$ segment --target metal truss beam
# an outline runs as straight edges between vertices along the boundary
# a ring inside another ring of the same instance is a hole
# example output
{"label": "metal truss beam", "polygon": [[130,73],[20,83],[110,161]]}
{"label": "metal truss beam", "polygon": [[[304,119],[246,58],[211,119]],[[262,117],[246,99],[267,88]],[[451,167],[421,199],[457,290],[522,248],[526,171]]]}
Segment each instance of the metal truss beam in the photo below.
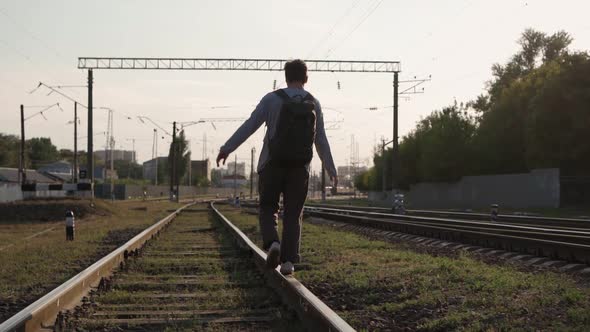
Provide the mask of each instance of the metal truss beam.
{"label": "metal truss beam", "polygon": [[[121,58],[99,57],[78,57],[78,69],[132,69],[155,70],[220,70],[255,71],[282,71],[285,63],[290,60],[278,59],[231,59],[209,58]],[[305,60],[309,71],[320,72],[345,72],[368,73],[395,73],[401,71],[401,66],[399,61],[352,61],[330,60]]]}

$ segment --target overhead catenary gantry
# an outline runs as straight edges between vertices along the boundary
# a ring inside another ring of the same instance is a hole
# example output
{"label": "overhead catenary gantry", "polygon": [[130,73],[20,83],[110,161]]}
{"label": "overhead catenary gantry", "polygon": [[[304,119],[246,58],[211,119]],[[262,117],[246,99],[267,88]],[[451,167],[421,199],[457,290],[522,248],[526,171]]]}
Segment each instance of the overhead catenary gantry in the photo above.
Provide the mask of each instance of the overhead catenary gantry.
{"label": "overhead catenary gantry", "polygon": [[[89,109],[89,135],[92,135],[91,127],[92,107],[92,92],[93,70],[97,69],[122,70],[196,70],[219,71],[282,71],[286,62],[291,61],[287,59],[202,58],[157,58],[145,57],[141,58],[135,57],[78,57],[78,69],[88,69]],[[393,173],[392,183],[395,190],[397,186],[398,154],[399,147],[398,142],[398,100],[399,72],[401,72],[401,63],[397,61],[372,61],[320,60],[304,60],[309,71],[314,72],[372,73],[388,73],[393,74]],[[89,142],[89,158],[92,158],[92,151],[91,142]]]}
{"label": "overhead catenary gantry", "polygon": [[[280,71],[284,70],[284,64],[290,60],[280,59],[243,59],[221,58],[122,58],[100,57],[80,57],[78,60],[78,69],[135,69],[158,70],[233,70],[256,71]],[[346,72],[369,73],[395,73],[401,71],[401,64],[397,61],[353,61],[331,60],[303,60],[305,61],[309,71],[324,72]]]}

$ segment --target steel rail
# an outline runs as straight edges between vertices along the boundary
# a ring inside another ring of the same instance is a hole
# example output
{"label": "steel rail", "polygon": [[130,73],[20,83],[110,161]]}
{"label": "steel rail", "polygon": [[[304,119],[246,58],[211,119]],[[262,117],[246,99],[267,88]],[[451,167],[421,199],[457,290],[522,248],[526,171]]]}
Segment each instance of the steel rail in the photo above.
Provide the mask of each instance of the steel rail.
{"label": "steel rail", "polygon": [[[532,239],[547,240],[555,244],[590,245],[590,233],[574,234],[565,234],[546,232],[542,229],[520,228],[508,224],[508,228],[502,227],[495,227],[500,225],[487,223],[457,221],[450,219],[430,219],[422,218],[418,219],[415,217],[411,219],[399,219],[392,215],[393,219],[385,219],[386,222],[400,221],[408,225],[413,225],[416,223],[426,226],[430,226],[441,229],[464,231],[483,231],[494,232],[488,234],[505,235],[513,235],[518,237],[527,236]],[[310,209],[311,212],[321,211],[322,215],[325,212],[332,216],[337,216],[344,215],[373,220],[384,220],[383,218],[377,218],[373,215],[365,214],[356,215],[352,214],[347,209],[347,213],[343,214],[336,210],[330,209],[331,210],[324,209],[318,210]],[[514,229],[509,228],[510,226],[514,227]]]}
{"label": "steel rail", "polygon": [[[388,219],[374,217],[375,213],[356,211],[360,214],[372,214],[373,216],[351,214],[351,210],[342,210],[322,208],[314,208],[306,207],[305,212],[312,216],[372,227],[380,229],[398,231],[404,233],[421,235],[465,243],[482,243],[486,246],[513,251],[519,251],[539,255],[579,262],[590,263],[590,246],[586,243],[573,242],[567,240],[590,240],[589,236],[575,236],[563,234],[539,233],[539,229],[527,232],[527,227],[518,231],[518,226],[510,225],[512,229],[504,227],[500,229],[493,227],[498,226],[492,223],[487,224],[437,218],[415,217],[400,215],[390,215]],[[540,234],[544,236],[537,237]]]}
{"label": "steel rail", "polygon": [[455,224],[457,227],[474,225],[475,227],[492,229],[513,232],[537,234],[547,234],[551,236],[568,236],[573,238],[577,238],[590,240],[590,230],[586,229],[575,230],[569,229],[550,228],[534,225],[518,225],[487,221],[452,219],[448,218],[416,216],[396,214],[359,211],[348,209],[339,209],[319,207],[312,207],[306,206],[306,211],[310,211],[317,210],[343,214],[351,214],[359,216],[363,216],[377,218],[385,218],[410,221],[423,222],[437,222],[445,224]]}
{"label": "steel rail", "polygon": [[181,207],[156,223],[147,228],[124,244],[51,291],[4,322],[0,326],[0,332],[9,331],[36,331],[46,328],[51,327],[58,313],[64,309],[73,308],[82,298],[88,294],[92,287],[96,287],[102,278],[110,276],[115,268],[119,267],[127,258],[129,254],[140,248],[150,239],[156,235],[184,209],[195,203],[190,203]]}
{"label": "steel rail", "polygon": [[[537,225],[544,224],[544,226],[575,225],[575,226],[590,227],[590,219],[570,218],[556,218],[535,216],[500,214],[498,214],[498,221],[503,221],[519,223],[533,222],[537,222]],[[405,212],[410,215],[423,216],[446,217],[465,219],[482,220],[490,221],[490,215],[483,213],[476,213],[438,210],[409,209]],[[362,207],[328,204],[306,204],[306,206],[313,207],[321,207],[342,209],[393,214],[390,208],[374,207]]]}
{"label": "steel rail", "polygon": [[231,232],[234,236],[240,247],[250,251],[252,254],[256,264],[265,275],[269,283],[280,295],[284,302],[295,310],[303,323],[310,331],[354,331],[353,328],[295,278],[291,276],[285,276],[279,272],[278,268],[271,270],[266,267],[266,254],[257,246],[239,229],[232,223],[216,208],[212,202],[210,206],[216,215]]}

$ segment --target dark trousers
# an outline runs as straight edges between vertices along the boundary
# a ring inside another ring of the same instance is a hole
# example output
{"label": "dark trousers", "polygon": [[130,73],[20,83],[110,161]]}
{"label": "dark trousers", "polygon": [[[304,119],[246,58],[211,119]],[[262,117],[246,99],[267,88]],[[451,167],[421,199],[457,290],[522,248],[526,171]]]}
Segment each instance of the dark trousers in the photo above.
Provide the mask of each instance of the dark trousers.
{"label": "dark trousers", "polygon": [[66,226],[66,240],[74,241],[74,227],[70,226]]}
{"label": "dark trousers", "polygon": [[[273,242],[280,242],[281,246],[281,262],[289,261],[293,263],[299,262],[300,258],[299,252],[300,248],[301,224],[302,210],[307,196],[309,175],[306,167],[288,168],[282,168],[270,165],[267,165],[259,174],[259,195],[260,199],[259,218],[260,228],[263,240],[263,249],[267,251]],[[280,241],[278,231],[278,222],[279,202],[281,193],[283,196],[283,220],[282,241]]]}

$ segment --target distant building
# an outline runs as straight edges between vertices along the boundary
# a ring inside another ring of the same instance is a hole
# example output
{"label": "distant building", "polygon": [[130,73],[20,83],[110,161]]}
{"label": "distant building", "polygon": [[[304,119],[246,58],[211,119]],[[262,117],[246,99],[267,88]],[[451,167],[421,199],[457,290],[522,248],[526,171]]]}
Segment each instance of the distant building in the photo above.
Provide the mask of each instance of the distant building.
{"label": "distant building", "polygon": [[221,187],[222,183],[222,179],[223,175],[222,169],[218,168],[217,168],[210,170],[210,177],[211,185],[215,187]]}
{"label": "distant building", "polygon": [[240,188],[245,186],[249,183],[247,179],[242,175],[236,175],[235,177],[232,175],[226,175],[222,177],[221,182],[221,187],[226,188],[235,188],[233,187]]}
{"label": "distant building", "polygon": [[[28,169],[25,170],[26,178],[26,183],[42,183],[53,184],[62,183],[63,181],[56,179],[35,170]],[[6,168],[0,167],[0,183],[8,183],[19,184],[19,168]]]}
{"label": "distant building", "polygon": [[210,170],[210,181],[213,186],[228,188],[234,188],[234,174],[236,179],[236,186],[241,187],[249,183],[248,178],[250,178],[246,176],[246,162],[227,162],[226,168],[218,168]]}
{"label": "distant building", "polygon": [[234,175],[234,170],[236,174],[236,175],[245,177],[246,175],[246,163],[244,162],[238,162],[240,163],[233,162],[229,162],[227,163],[227,167],[226,169],[222,169],[222,175]]}
{"label": "distant building", "polygon": [[[135,151],[121,150],[113,150],[112,152],[113,160],[120,160],[132,162],[136,162],[136,156]],[[96,160],[104,161],[110,158],[110,152],[108,149],[105,153],[105,150],[98,150],[94,152],[94,156]]]}
{"label": "distant building", "polygon": [[211,178],[210,167],[210,163],[209,159],[205,159],[207,160],[192,160],[191,163],[191,176],[193,179],[206,177],[210,182]]}
{"label": "distant building", "polygon": [[[111,168],[106,168],[103,166],[95,166],[94,169],[94,179],[97,180],[110,180],[109,174],[110,175],[111,174],[110,169]],[[116,170],[113,170],[113,177],[114,179],[118,179],[118,174]],[[81,165],[80,170],[85,172],[86,171],[86,167]],[[86,180],[87,179],[91,178],[87,175]]]}
{"label": "distant building", "polygon": [[59,162],[52,163],[39,168],[38,171],[42,172],[55,173],[71,174],[72,170],[72,166],[69,162],[65,161],[57,161]]}
{"label": "distant building", "polygon": [[164,166],[167,161],[167,157],[158,157],[147,161],[143,163],[143,177],[144,179],[152,181],[152,183],[155,183],[156,177],[157,167],[159,168]]}
{"label": "distant building", "polygon": [[70,182],[72,180],[73,168],[69,162],[65,161],[59,161],[54,163],[46,165],[38,169],[38,171],[50,177],[55,178],[60,181],[66,182]]}

